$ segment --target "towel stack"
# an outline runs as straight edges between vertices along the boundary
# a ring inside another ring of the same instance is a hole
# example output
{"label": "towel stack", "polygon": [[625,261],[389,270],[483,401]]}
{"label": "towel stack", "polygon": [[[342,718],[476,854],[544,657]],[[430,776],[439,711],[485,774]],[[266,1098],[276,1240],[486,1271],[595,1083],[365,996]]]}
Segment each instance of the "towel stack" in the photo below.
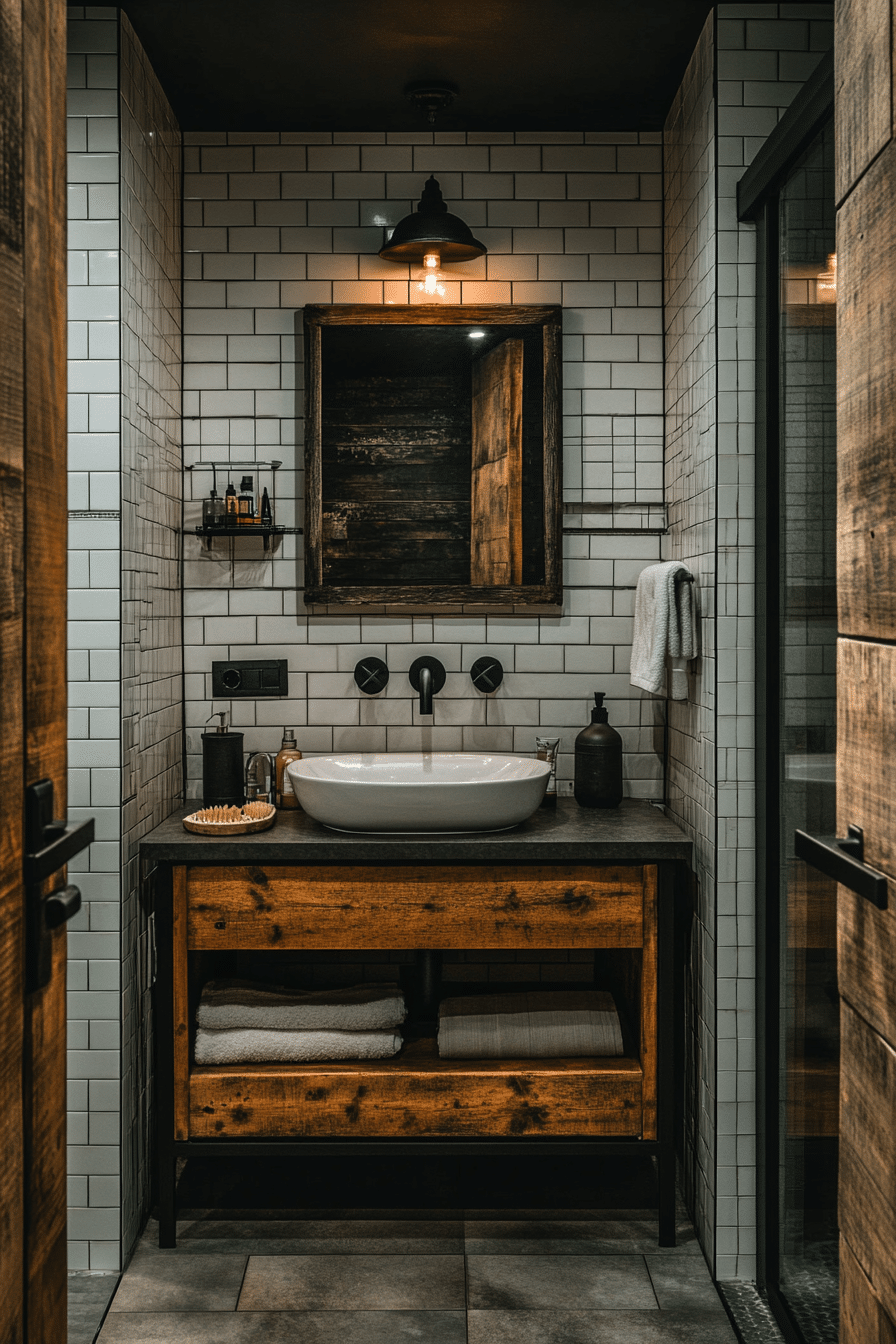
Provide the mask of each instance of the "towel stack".
{"label": "towel stack", "polygon": [[529,993],[500,994],[447,999],[440,1006],[438,1045],[440,1057],[464,1059],[543,1058],[622,1055],[623,1051],[621,1028],[612,995],[602,991],[542,991]]}
{"label": "towel stack", "polygon": [[388,1058],[403,1047],[398,1025],[405,1019],[405,1002],[399,984],[362,985],[330,990],[298,992],[242,980],[221,980],[207,983],[202,992],[196,1018],[195,1063],[201,1065],[278,1062],[324,1061]]}

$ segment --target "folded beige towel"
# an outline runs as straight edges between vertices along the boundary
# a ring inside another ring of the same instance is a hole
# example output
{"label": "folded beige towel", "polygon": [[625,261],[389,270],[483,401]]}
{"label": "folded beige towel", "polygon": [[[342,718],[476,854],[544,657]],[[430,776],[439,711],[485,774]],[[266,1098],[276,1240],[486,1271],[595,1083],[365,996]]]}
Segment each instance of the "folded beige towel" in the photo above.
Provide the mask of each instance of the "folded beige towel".
{"label": "folded beige towel", "polygon": [[215,1031],[245,1029],[300,1031],[371,1031],[395,1027],[405,1019],[406,1011],[402,990],[397,983],[371,984],[324,990],[299,991],[243,980],[210,981],[204,986],[197,1012],[197,1026]]}
{"label": "folded beige towel", "polygon": [[530,993],[485,995],[444,1000],[440,1007],[438,1044],[440,1056],[447,1058],[538,1058],[621,1055],[623,1051],[621,1030],[612,995],[602,991],[543,991]]}
{"label": "folded beige towel", "polygon": [[386,1058],[396,1054],[402,1047],[402,1036],[397,1030],[365,1031],[345,1031],[333,1030],[303,1031],[247,1029],[227,1030],[207,1030],[200,1027],[196,1032],[195,1061],[197,1065],[217,1065],[247,1063],[320,1061]]}

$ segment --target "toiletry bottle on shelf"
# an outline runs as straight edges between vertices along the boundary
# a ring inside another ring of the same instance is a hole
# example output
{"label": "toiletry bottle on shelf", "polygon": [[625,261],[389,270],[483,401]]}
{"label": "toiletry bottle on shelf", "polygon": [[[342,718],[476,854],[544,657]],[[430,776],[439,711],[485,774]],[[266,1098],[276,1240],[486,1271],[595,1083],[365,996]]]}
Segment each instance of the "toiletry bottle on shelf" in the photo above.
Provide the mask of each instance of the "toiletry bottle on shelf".
{"label": "toiletry bottle on shelf", "polygon": [[268,493],[267,487],[264,487],[261,499],[260,508],[260,523],[265,526],[273,526],[273,520],[271,502]]}
{"label": "toiletry bottle on shelf", "polygon": [[580,732],[575,741],[575,762],[574,795],[579,806],[591,808],[616,808],[623,798],[622,761],[622,738],[608,723],[608,711],[603,707],[604,693],[599,692],[594,695],[595,707],[591,712],[591,724]]}
{"label": "toiletry bottle on shelf", "polygon": [[235,488],[232,481],[228,485],[225,494],[225,517],[224,521],[226,526],[234,526],[237,522],[237,496]]}
{"label": "toiletry bottle on shelf", "polygon": [[217,493],[213,486],[208,497],[203,500],[202,525],[207,528],[219,528],[224,526],[225,520],[225,501]]}
{"label": "toiletry bottle on shelf", "polygon": [[294,730],[284,728],[282,743],[275,760],[276,787],[276,806],[285,809],[297,809],[299,805],[291,780],[285,768],[290,762],[302,759],[302,753],[297,747]]}
{"label": "toiletry bottle on shelf", "polygon": [[240,490],[237,501],[238,522],[242,525],[255,524],[255,508],[252,476],[244,475],[242,479]]}

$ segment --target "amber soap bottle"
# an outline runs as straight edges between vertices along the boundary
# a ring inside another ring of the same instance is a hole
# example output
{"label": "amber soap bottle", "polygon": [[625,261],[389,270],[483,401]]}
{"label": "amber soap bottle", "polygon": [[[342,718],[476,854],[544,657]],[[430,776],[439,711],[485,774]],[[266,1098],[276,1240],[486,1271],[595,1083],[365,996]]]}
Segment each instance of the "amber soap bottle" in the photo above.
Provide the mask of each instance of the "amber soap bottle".
{"label": "amber soap bottle", "polygon": [[297,809],[299,805],[291,780],[286,771],[286,767],[290,762],[302,759],[302,754],[297,746],[293,729],[284,728],[282,743],[275,759],[276,797],[277,807],[284,809]]}

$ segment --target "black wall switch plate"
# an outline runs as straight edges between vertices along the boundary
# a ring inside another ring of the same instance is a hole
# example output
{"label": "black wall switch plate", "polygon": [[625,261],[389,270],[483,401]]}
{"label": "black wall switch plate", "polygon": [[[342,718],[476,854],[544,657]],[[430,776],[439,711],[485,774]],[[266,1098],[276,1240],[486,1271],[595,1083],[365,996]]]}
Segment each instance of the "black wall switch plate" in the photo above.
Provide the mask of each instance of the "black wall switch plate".
{"label": "black wall switch plate", "polygon": [[253,698],[286,696],[288,692],[287,659],[257,659],[253,660],[212,661],[212,697],[217,698]]}

